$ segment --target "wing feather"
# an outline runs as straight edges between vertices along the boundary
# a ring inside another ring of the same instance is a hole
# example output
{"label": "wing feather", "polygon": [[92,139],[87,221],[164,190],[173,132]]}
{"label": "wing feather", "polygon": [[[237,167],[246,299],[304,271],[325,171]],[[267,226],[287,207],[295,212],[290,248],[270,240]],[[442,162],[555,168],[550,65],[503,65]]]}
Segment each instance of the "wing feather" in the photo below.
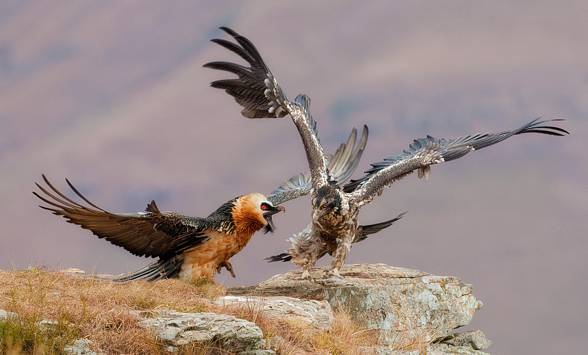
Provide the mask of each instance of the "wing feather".
{"label": "wing feather", "polygon": [[545,123],[563,121],[559,119],[545,120],[535,119],[515,130],[493,133],[470,135],[454,139],[438,139],[431,136],[414,140],[408,149],[397,155],[386,158],[379,162],[371,164],[371,167],[361,179],[353,180],[344,187],[345,192],[353,193],[356,200],[361,204],[366,203],[382,192],[383,188],[406,175],[418,169],[420,177],[427,176],[431,165],[460,158],[472,151],[481,149],[505,140],[515,135],[530,133],[535,133],[559,136],[570,134],[565,129]]}
{"label": "wing feather", "polygon": [[56,215],[62,216],[70,223],[76,224],[113,244],[124,248],[136,256],[161,257],[169,257],[180,253],[189,248],[199,245],[208,238],[203,234],[205,226],[199,219],[183,216],[172,213],[160,213],[153,201],[148,205],[147,212],[120,214],[111,213],[97,206],[80,193],[70,181],[66,179],[67,183],[74,193],[88,205],[84,205],[71,199],[54,187],[45,175],[41,175],[47,187],[35,183],[41,192],[33,192],[39,199],[52,207],[40,206]]}
{"label": "wing feather", "polygon": [[235,53],[246,61],[251,67],[244,66],[234,63],[221,61],[205,63],[204,67],[217,70],[226,71],[237,75],[239,79],[225,80],[220,80],[210,83],[212,87],[223,89],[236,100],[236,102],[243,107],[241,114],[248,118],[273,118],[286,116],[289,112],[289,101],[254,45],[246,38],[227,27],[219,28],[232,36],[236,43],[221,39],[212,39],[211,41]]}
{"label": "wing feather", "polygon": [[[357,140],[357,130],[354,128],[351,132],[346,142],[341,144],[330,158],[328,163],[328,167],[331,179],[341,186],[347,182],[357,167],[367,144],[368,136],[368,127],[364,125],[359,143]],[[273,191],[268,197],[269,201],[276,205],[307,195],[312,190],[312,181],[309,173],[301,174],[293,176]]]}
{"label": "wing feather", "polygon": [[214,42],[235,53],[249,63],[249,67],[233,63],[221,61],[206,63],[204,67],[228,72],[237,75],[237,79],[228,79],[214,81],[211,86],[222,89],[234,98],[238,104],[242,106],[242,115],[248,118],[270,118],[283,117],[289,114],[297,128],[304,145],[312,178],[312,184],[318,187],[328,183],[326,158],[319,140],[315,122],[310,112],[310,99],[305,95],[298,95],[293,102],[289,101],[253,43],[230,28],[223,27],[219,28],[231,36],[237,43],[228,44],[228,41],[215,39]]}

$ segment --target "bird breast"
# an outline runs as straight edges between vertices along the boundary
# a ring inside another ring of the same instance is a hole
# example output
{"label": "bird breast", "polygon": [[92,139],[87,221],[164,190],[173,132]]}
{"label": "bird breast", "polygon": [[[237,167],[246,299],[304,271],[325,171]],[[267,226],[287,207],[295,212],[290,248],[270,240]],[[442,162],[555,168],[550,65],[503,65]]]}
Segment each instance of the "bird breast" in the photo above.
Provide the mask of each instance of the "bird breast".
{"label": "bird breast", "polygon": [[205,269],[216,270],[216,267],[223,262],[228,260],[243,249],[250,239],[253,234],[243,234],[239,233],[227,234],[214,231],[205,234],[210,238],[206,242],[184,253],[184,266],[196,269]]}
{"label": "bird breast", "polygon": [[350,205],[348,200],[343,200],[340,208],[332,209],[334,208],[319,208],[313,210],[313,221],[316,227],[325,235],[330,235],[336,238],[341,235],[345,234],[350,231],[354,230],[357,224],[358,209]]}

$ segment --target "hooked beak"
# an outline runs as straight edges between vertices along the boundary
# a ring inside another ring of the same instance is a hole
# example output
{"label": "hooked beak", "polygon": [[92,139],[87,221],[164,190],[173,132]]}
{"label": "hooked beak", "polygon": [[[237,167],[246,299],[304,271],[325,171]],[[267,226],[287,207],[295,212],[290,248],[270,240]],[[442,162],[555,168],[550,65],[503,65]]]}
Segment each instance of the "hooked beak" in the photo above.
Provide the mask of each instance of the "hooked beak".
{"label": "hooked beak", "polygon": [[286,211],[284,210],[286,209],[282,206],[278,206],[274,207],[272,206],[269,210],[265,211],[263,215],[267,222],[267,224],[264,228],[264,234],[266,234],[269,232],[274,232],[275,230],[275,226],[272,219],[272,216],[277,213]]}

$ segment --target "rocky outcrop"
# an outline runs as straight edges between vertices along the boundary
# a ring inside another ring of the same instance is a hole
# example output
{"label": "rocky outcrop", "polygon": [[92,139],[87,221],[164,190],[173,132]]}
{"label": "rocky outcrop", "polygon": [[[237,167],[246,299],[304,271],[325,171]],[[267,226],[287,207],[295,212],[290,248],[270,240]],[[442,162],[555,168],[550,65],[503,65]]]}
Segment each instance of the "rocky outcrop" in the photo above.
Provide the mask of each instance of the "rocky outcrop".
{"label": "rocky outcrop", "polygon": [[[299,270],[277,275],[257,285],[228,289],[228,295],[209,302],[209,309],[219,313],[183,313],[170,310],[134,311],[138,323],[143,327],[151,330],[162,343],[164,349],[170,352],[217,348],[221,353],[268,355],[276,353],[269,347],[280,348],[280,334],[272,331],[264,336],[260,328],[252,322],[221,313],[241,314],[244,308],[263,315],[263,324],[268,324],[265,319],[288,320],[295,324],[313,328],[311,333],[320,337],[333,326],[333,311],[343,311],[349,314],[354,321],[373,332],[377,341],[371,341],[359,349],[354,348],[354,353],[391,355],[444,354],[482,355],[491,344],[480,330],[456,333],[456,329],[469,324],[474,314],[483,304],[472,294],[472,287],[453,277],[431,275],[420,271],[376,264],[372,265],[350,265],[343,268],[340,278],[327,277],[322,269],[311,272],[311,279],[302,279]],[[63,349],[68,354],[94,354],[89,340],[79,339]],[[36,324],[40,329],[53,329],[60,324],[51,320],[42,320]],[[0,321],[19,317],[14,313],[0,310]],[[81,274],[72,271],[73,276]]]}
{"label": "rocky outcrop", "polygon": [[487,355],[489,354],[480,350],[486,349],[492,344],[480,330],[471,332],[457,333],[444,339],[440,339],[433,343],[417,345],[415,350],[399,350],[392,346],[379,346],[367,347],[360,349],[359,354],[364,355],[419,355],[423,354],[436,355],[445,355],[449,354],[462,355]]}
{"label": "rocky outcrop", "polygon": [[[311,279],[302,279],[300,270],[277,275],[255,286],[235,288],[228,290],[230,295],[284,296],[328,302],[335,309],[346,310],[359,324],[378,332],[379,345],[397,349],[407,348],[412,344],[427,344],[439,348],[452,347],[456,348],[462,345],[439,342],[448,339],[455,339],[455,329],[469,324],[474,314],[483,305],[472,293],[472,287],[453,277],[435,276],[420,271],[378,264],[366,265],[347,265],[341,270],[341,278],[326,277],[323,270],[316,270],[311,273]],[[474,347],[467,345],[470,350],[475,351]]]}
{"label": "rocky outcrop", "polygon": [[144,319],[139,322],[140,325],[153,331],[157,337],[168,345],[168,351],[173,351],[179,347],[193,343],[225,350],[241,354],[253,354],[257,351],[265,351],[265,343],[262,332],[258,326],[251,322],[228,315],[212,313],[184,313],[172,311],[161,311],[149,318]]}
{"label": "rocky outcrop", "polygon": [[460,333],[453,334],[453,335],[438,341],[439,344],[445,344],[458,347],[469,347],[475,350],[484,350],[489,348],[491,344],[491,341],[487,339],[483,332],[479,330],[475,331],[472,331]]}
{"label": "rocky outcrop", "polygon": [[215,301],[216,304],[227,307],[243,307],[252,308],[260,312],[265,316],[270,318],[287,319],[319,329],[330,329],[333,319],[333,313],[330,305],[327,301],[305,300],[296,298],[279,296],[262,297],[256,296],[224,296]]}

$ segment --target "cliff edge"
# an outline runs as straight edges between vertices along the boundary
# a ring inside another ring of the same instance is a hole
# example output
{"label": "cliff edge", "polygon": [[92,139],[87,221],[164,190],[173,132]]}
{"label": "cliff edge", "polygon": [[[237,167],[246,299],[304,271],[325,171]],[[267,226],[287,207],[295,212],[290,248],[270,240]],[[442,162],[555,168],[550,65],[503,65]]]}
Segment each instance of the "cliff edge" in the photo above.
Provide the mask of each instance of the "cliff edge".
{"label": "cliff edge", "polygon": [[490,344],[481,331],[457,332],[458,328],[468,325],[482,304],[473,294],[471,286],[454,277],[436,276],[419,271],[380,264],[346,265],[341,272],[342,278],[327,277],[323,269],[315,269],[309,279],[302,279],[299,270],[279,274],[257,285],[225,289],[213,284],[189,284],[176,280],[116,284],[107,279],[88,276],[78,270],[63,272],[51,272],[35,269],[0,273],[0,352],[36,352],[77,354],[178,352],[182,353],[289,354],[470,354],[483,355]]}

